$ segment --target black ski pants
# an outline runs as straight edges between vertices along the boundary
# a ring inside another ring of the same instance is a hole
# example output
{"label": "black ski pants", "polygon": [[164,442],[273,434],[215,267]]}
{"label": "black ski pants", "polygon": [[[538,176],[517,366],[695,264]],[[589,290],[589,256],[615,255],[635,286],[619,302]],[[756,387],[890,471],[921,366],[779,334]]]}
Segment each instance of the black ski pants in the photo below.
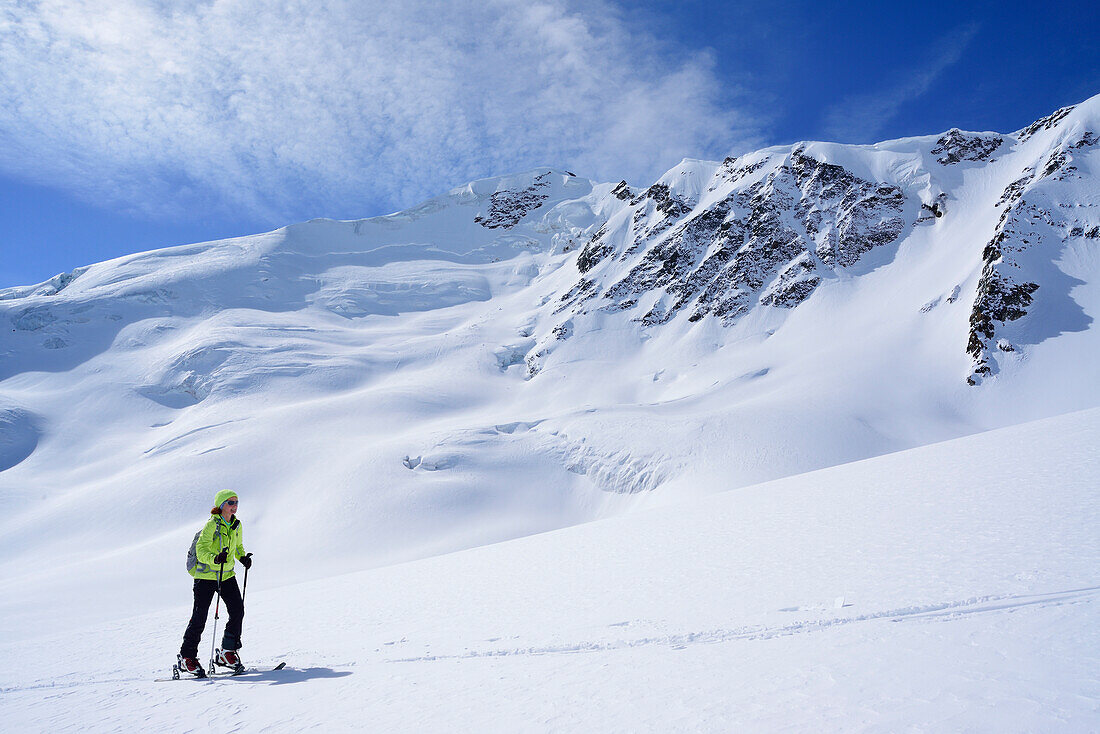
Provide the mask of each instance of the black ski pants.
{"label": "black ski pants", "polygon": [[[207,620],[210,603],[218,590],[218,580],[195,579],[193,587],[194,597],[194,604],[191,618],[185,632],[180,652],[181,656],[198,659],[198,645]],[[221,597],[228,615],[222,642],[222,649],[237,650],[242,646],[240,638],[244,613],[243,601],[235,576],[221,581]]]}

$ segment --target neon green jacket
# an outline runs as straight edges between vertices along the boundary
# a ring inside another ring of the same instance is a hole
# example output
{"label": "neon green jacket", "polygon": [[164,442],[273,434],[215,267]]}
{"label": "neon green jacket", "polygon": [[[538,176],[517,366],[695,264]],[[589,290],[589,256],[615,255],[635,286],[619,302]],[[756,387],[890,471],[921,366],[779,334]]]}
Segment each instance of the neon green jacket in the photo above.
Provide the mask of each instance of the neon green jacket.
{"label": "neon green jacket", "polygon": [[[241,523],[234,515],[228,524],[220,515],[211,515],[204,527],[195,536],[188,554],[187,566],[189,574],[197,579],[218,579],[220,569],[224,568],[221,579],[233,578],[235,562],[246,555],[243,544]],[[227,547],[229,551],[224,567],[214,563],[214,557]]]}

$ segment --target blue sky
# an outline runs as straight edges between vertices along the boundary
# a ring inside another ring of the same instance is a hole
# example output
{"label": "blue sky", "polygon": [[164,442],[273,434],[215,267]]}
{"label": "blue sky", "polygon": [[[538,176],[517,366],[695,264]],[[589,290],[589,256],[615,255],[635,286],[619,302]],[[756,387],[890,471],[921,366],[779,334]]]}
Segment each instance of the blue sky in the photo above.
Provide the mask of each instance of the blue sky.
{"label": "blue sky", "polygon": [[295,3],[272,0],[146,1],[41,0],[0,9],[0,287],[35,282],[87,263],[145,249],[257,232],[313,217],[356,218],[398,210],[473,178],[552,164],[597,179],[647,183],[685,156],[711,158],[805,138],[864,143],[949,129],[1014,130],[1053,110],[1100,93],[1100,45],[1085,5],[1004,3],[839,3],[774,0],[768,3],[518,0]]}

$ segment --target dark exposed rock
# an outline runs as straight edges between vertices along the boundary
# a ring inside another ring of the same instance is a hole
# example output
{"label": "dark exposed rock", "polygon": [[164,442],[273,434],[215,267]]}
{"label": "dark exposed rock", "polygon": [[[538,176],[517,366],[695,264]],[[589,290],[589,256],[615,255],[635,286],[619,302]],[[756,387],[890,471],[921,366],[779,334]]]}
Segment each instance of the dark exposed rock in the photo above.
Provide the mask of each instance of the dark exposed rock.
{"label": "dark exposed rock", "polygon": [[[719,270],[699,297],[693,316],[713,314],[729,324],[752,307],[756,295],[775,275],[782,266],[807,250],[808,243],[788,224],[784,213],[790,210],[795,203],[790,170],[786,165],[774,174],[747,190],[739,197],[749,209],[747,215],[737,221],[740,236],[734,238],[745,242]],[[708,272],[718,264],[715,260],[726,250],[719,250],[704,272]]]}
{"label": "dark exposed rock", "polygon": [[637,205],[648,199],[654,201],[656,210],[670,217],[677,217],[682,216],[690,211],[690,207],[679,198],[672,194],[668,185],[659,183],[651,186],[644,192],[631,200],[631,205]]}
{"label": "dark exposed rock", "polygon": [[865,181],[839,166],[818,161],[797,150],[792,155],[792,168],[803,196],[797,210],[803,214],[803,224],[810,235],[817,243],[816,253],[826,265],[838,264],[847,267],[856,263],[863,254],[874,248],[894,241],[904,229],[904,222],[900,215],[904,204],[904,195],[899,187]]}
{"label": "dark exposed rock", "polygon": [[1033,295],[1040,287],[1038,283],[1021,277],[1017,260],[1019,255],[1031,246],[1034,235],[1027,234],[1033,226],[1052,226],[1056,224],[1047,212],[1020,201],[1003,213],[992,237],[983,250],[983,268],[969,321],[970,326],[967,351],[974,360],[973,376],[992,373],[990,350],[997,333],[997,322],[1002,324],[1025,317],[1033,301]]}
{"label": "dark exposed rock", "polygon": [[486,228],[503,228],[507,229],[513,227],[526,215],[540,206],[549,196],[538,192],[550,183],[544,180],[550,174],[543,174],[535,178],[532,185],[520,191],[499,191],[492,194],[486,216],[477,215],[474,221]]}
{"label": "dark exposed rock", "polygon": [[621,180],[611,192],[612,195],[621,200],[628,201],[634,197],[634,194],[625,180]]}
{"label": "dark exposed rock", "polygon": [[[723,161],[709,184],[712,193],[703,207],[673,193],[674,184],[657,183],[640,192],[620,183],[612,193],[632,207],[590,238],[577,260],[582,277],[562,298],[558,311],[578,313],[631,311],[636,321],[651,327],[684,315],[690,323],[712,316],[728,326],[757,307],[793,308],[809,299],[822,282],[848,269],[873,267],[882,261],[865,257],[896,242],[915,223],[942,219],[949,208],[948,195],[935,189],[935,174],[919,185],[905,177],[914,195],[921,184],[920,201],[909,200],[900,185],[865,179],[840,164],[818,159],[810,151],[830,149],[800,144],[784,157],[773,152],[751,164],[732,156]],[[970,382],[976,384],[1033,341],[1046,338],[1039,322],[1006,327],[1028,315],[1039,298],[1044,308],[1063,292],[1057,279],[1066,275],[1030,251],[1037,243],[1100,238],[1100,229],[1092,212],[1055,199],[1053,205],[1041,197],[1031,200],[1030,192],[1070,177],[1084,151],[1100,142],[1095,133],[1086,132],[1062,142],[1005,188],[997,202],[1000,218],[983,251],[982,273],[972,302],[968,292],[969,326],[965,348],[974,361]],[[940,137],[931,151],[942,166],[991,160],[1012,138],[952,130]],[[1020,132],[1024,138],[1055,126],[1070,112],[1068,107]],[[962,288],[958,285],[925,304],[923,312],[959,302]]]}
{"label": "dark exposed rock", "polygon": [[761,300],[761,304],[787,308],[793,308],[806,300],[813,291],[821,282],[821,278],[815,275],[816,267],[807,255],[797,259],[783,270],[776,281],[765,293]]}
{"label": "dark exposed rock", "polygon": [[599,310],[607,313],[613,313],[628,310],[637,305],[637,299],[627,299],[620,302],[609,304],[601,307]]}
{"label": "dark exposed rock", "polygon": [[714,190],[720,185],[724,183],[732,183],[758,170],[766,164],[768,159],[763,159],[755,163],[738,165],[739,158],[731,156],[724,159],[720,168],[715,175],[715,182],[709,188],[710,192]]}
{"label": "dark exposed rock", "polygon": [[660,299],[639,321],[648,326],[653,326],[657,324],[664,323],[671,318],[667,305]]}
{"label": "dark exposed rock", "polygon": [[731,168],[729,172],[732,180],[743,178],[755,172],[764,166],[768,162],[767,159],[763,159],[757,162],[749,164],[745,164],[737,167]]}
{"label": "dark exposed rock", "polygon": [[[1037,167],[1024,168],[1023,175],[1006,188],[996,206],[1005,206],[991,238],[983,250],[983,267],[971,312],[967,351],[975,361],[970,384],[980,383],[979,375],[995,374],[1003,353],[1019,351],[1020,345],[1038,342],[1066,331],[1087,328],[1091,320],[1068,295],[1069,287],[1079,282],[1054,265],[1066,239],[1100,237],[1100,229],[1088,207],[1050,199],[1046,194],[1059,181],[1067,179],[1077,168],[1073,164],[1081,149],[1096,144],[1096,135],[1086,131],[1076,142],[1059,144]],[[1060,314],[1048,323],[1033,320],[1023,329],[1009,329],[1004,326],[1027,316],[1036,297],[1043,299],[1045,311]],[[1065,108],[1031,126],[1021,135],[1022,139],[1055,125],[1073,109]],[[1036,247],[1050,248],[1042,255],[1033,251]],[[1010,342],[1006,335],[1016,334]]]}
{"label": "dark exposed rock", "polygon": [[985,356],[986,347],[984,339],[992,339],[995,334],[994,321],[1006,322],[1022,318],[1033,300],[1032,294],[1040,287],[1037,283],[1029,282],[1015,284],[1008,281],[991,265],[987,265],[979,284],[978,294],[969,320],[970,326],[970,334],[967,350],[977,362],[976,372],[985,373],[989,371]]}
{"label": "dark exposed rock", "polygon": [[930,151],[934,155],[941,156],[936,160],[943,165],[951,165],[966,161],[983,161],[988,159],[990,155],[998,149],[1003,142],[1003,138],[998,136],[990,137],[964,133],[957,128],[951,130],[937,140],[937,145]]}
{"label": "dark exposed rock", "polygon": [[594,267],[608,255],[612,252],[612,247],[602,241],[606,234],[606,227],[601,227],[592,237],[583,249],[578,257],[577,266],[581,273],[586,273]]}
{"label": "dark exposed rock", "polygon": [[541,370],[543,360],[549,355],[550,350],[545,348],[529,355],[525,358],[526,370],[525,378],[529,380],[536,376]]}
{"label": "dark exposed rock", "polygon": [[668,196],[670,192],[669,188],[666,184],[655,183],[644,191],[636,195],[630,202],[631,205],[636,206],[641,204],[647,199],[659,200]]}
{"label": "dark exposed rock", "polygon": [[1058,171],[1068,161],[1068,154],[1064,151],[1059,150],[1051,154],[1041,175],[1040,178],[1044,178]]}
{"label": "dark exposed rock", "polygon": [[1049,115],[1036,121],[1020,132],[1019,141],[1024,142],[1037,132],[1050,129],[1055,126],[1075,108],[1075,106],[1070,106],[1060,109]]}
{"label": "dark exposed rock", "polygon": [[1016,284],[1009,283],[993,269],[984,274],[978,290],[978,297],[970,319],[972,334],[970,350],[975,357],[981,356],[974,349],[974,337],[979,334],[987,338],[991,338],[995,335],[993,321],[1007,322],[1021,318],[1027,314],[1026,308],[1032,303],[1032,294],[1039,288],[1038,284],[1031,282]]}
{"label": "dark exposed rock", "polygon": [[821,282],[820,278],[812,278],[784,283],[782,287],[763,299],[762,303],[781,307],[792,308],[805,301]]}
{"label": "dark exposed rock", "polygon": [[1077,149],[1080,149],[1086,147],[1090,147],[1097,144],[1100,140],[1094,132],[1086,131],[1081,138],[1074,144],[1070,147]]}
{"label": "dark exposed rock", "polygon": [[[821,269],[853,266],[869,250],[895,241],[904,229],[904,195],[898,187],[866,181],[840,166],[815,160],[800,148],[766,177],[695,213],[660,183],[634,198],[633,237],[620,259],[646,248],[641,261],[604,291],[605,311],[632,309],[640,295],[662,289],[666,295],[638,320],[648,325],[664,323],[692,304],[691,321],[713,314],[728,324],[759,303],[789,309],[805,301],[822,280]],[[578,266],[587,273],[611,252],[601,232],[586,247]],[[577,302],[591,296],[587,286],[577,285],[568,296]]]}
{"label": "dark exposed rock", "polygon": [[[650,240],[671,227],[680,219],[691,212],[691,206],[680,198],[671,193],[670,189],[667,185],[658,183],[652,186],[640,195],[634,197],[631,201],[631,206],[645,205],[635,212],[633,223],[637,233],[642,222],[649,218],[648,213],[648,202],[653,202],[654,210],[662,215],[647,228],[636,238],[636,244],[640,244],[646,240]],[[636,248],[628,251],[634,252]]]}
{"label": "dark exposed rock", "polygon": [[728,205],[721,204],[688,221],[671,236],[653,247],[644,257],[639,265],[632,269],[625,278],[610,288],[606,296],[617,299],[627,294],[637,294],[668,285],[674,281],[685,279],[696,266],[700,257],[722,229],[723,221],[728,211]]}
{"label": "dark exposed rock", "polygon": [[572,336],[573,330],[573,322],[570,320],[569,320],[553,328],[552,333],[555,338],[560,341],[563,341]]}
{"label": "dark exposed rock", "polygon": [[1022,196],[1026,188],[1034,179],[1034,170],[1030,167],[1024,170],[1024,175],[1013,182],[1005,189],[1000,198],[996,204],[998,206],[1005,204],[1014,205]]}
{"label": "dark exposed rock", "polygon": [[553,351],[556,347],[556,343],[567,340],[573,333],[574,325],[572,319],[568,319],[553,328],[550,335],[543,340],[541,347],[528,353],[524,360],[526,364],[526,379],[530,380],[541,371],[544,361]]}
{"label": "dark exposed rock", "polygon": [[559,313],[575,303],[580,303],[591,298],[596,295],[596,284],[594,280],[582,279],[566,293],[561,296],[560,300],[562,304],[554,313]]}

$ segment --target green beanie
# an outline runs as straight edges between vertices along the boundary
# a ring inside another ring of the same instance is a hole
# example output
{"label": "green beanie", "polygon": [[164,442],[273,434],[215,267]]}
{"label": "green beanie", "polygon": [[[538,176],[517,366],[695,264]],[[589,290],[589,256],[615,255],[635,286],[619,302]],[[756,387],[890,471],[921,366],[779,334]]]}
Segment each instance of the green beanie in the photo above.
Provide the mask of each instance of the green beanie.
{"label": "green beanie", "polygon": [[220,509],[225,501],[232,498],[237,497],[237,493],[235,491],[228,489],[224,489],[217,492],[215,496],[215,507]]}

